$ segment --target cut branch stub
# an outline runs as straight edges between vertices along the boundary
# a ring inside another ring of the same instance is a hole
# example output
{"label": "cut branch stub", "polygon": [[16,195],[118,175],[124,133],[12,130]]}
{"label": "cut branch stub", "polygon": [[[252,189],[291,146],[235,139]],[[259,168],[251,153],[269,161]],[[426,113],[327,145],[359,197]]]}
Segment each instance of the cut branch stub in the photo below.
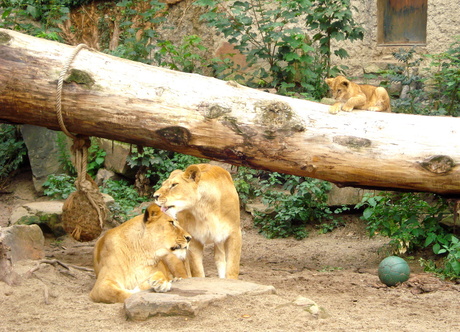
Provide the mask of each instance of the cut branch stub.
{"label": "cut branch stub", "polygon": [[448,156],[442,155],[437,155],[428,158],[421,162],[420,161],[420,166],[426,170],[432,173],[437,174],[446,174],[452,171],[453,169],[456,165],[453,159]]}

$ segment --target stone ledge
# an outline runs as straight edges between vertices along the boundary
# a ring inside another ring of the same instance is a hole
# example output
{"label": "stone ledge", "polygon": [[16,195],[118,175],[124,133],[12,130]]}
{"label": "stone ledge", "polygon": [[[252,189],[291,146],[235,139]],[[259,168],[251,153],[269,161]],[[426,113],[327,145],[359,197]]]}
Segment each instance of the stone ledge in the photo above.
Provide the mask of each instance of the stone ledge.
{"label": "stone ledge", "polygon": [[198,312],[212,303],[230,296],[248,295],[273,294],[277,292],[273,286],[267,286],[239,280],[208,278],[188,278],[173,283],[173,287],[171,291],[167,293],[141,292],[134,294],[124,302],[125,313],[129,319],[140,321],[155,316],[196,316]]}

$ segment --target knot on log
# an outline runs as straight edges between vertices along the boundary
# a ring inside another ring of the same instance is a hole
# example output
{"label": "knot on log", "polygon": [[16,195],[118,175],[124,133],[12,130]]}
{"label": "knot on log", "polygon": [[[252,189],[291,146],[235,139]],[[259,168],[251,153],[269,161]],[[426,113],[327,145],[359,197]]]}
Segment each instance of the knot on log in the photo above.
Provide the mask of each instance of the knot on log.
{"label": "knot on log", "polygon": [[265,125],[279,127],[283,127],[288,122],[292,120],[293,114],[292,110],[289,104],[279,101],[262,101],[255,104],[256,110],[260,115],[260,122]]}
{"label": "knot on log", "polygon": [[247,140],[257,135],[257,131],[254,130],[254,129],[247,125],[238,123],[238,122],[237,118],[228,116],[225,116],[221,122],[224,125],[231,129],[232,131],[241,136],[247,141],[247,145],[251,143]]}
{"label": "knot on log", "polygon": [[7,44],[12,38],[9,34],[4,32],[0,32],[0,44]]}
{"label": "knot on log", "polygon": [[358,149],[361,148],[366,148],[371,146],[371,140],[364,138],[357,137],[353,136],[337,136],[333,137],[333,142],[346,147]]}
{"label": "knot on log", "polygon": [[231,113],[231,108],[225,107],[216,104],[212,104],[202,103],[198,106],[198,111],[207,119],[215,119],[220,117],[226,114]]}
{"label": "knot on log", "polygon": [[448,156],[442,155],[437,155],[428,158],[423,161],[419,163],[421,167],[428,171],[432,173],[439,174],[444,174],[448,173],[452,170],[455,165],[455,163],[453,159]]}
{"label": "knot on log", "polygon": [[265,134],[265,138],[272,139],[276,136],[276,131],[283,131],[285,136],[290,136],[294,132],[301,132],[305,131],[305,127],[300,119],[298,119],[289,104],[281,101],[262,101],[255,104],[255,110],[258,115],[258,122],[266,126]]}
{"label": "knot on log", "polygon": [[246,160],[247,162],[248,158],[243,152],[238,150],[237,147],[226,147],[222,149],[214,147],[208,146],[201,146],[203,147],[198,147],[199,151],[206,157],[211,159],[224,160],[228,160],[236,162],[239,164],[247,165]]}
{"label": "knot on log", "polygon": [[170,126],[172,127],[168,127],[158,130],[157,132],[162,138],[172,145],[179,146],[184,146],[188,145],[189,141],[191,140],[191,136],[192,136],[188,129],[178,126]]}
{"label": "knot on log", "polygon": [[84,71],[76,69],[71,69],[70,72],[69,76],[63,81],[66,83],[72,83],[72,82],[83,85],[88,88],[92,87],[94,85],[95,81],[91,76],[91,75]]}

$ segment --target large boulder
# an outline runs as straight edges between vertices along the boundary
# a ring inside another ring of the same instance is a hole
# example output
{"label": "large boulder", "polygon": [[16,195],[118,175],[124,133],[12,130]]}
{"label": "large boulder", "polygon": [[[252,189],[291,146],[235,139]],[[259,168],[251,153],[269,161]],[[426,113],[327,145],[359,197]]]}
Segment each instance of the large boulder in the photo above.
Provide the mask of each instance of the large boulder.
{"label": "large boulder", "polygon": [[10,248],[8,254],[13,264],[18,261],[22,260],[31,259],[35,260],[44,258],[44,236],[42,231],[38,225],[15,225],[3,228],[0,227],[0,238],[3,244]]}
{"label": "large boulder", "polygon": [[125,300],[124,307],[127,317],[133,320],[144,320],[154,316],[196,316],[198,312],[212,303],[230,296],[249,295],[272,294],[276,292],[274,286],[267,286],[239,280],[210,278],[187,278],[174,283],[171,291],[166,293],[156,293],[147,291],[134,294]]}
{"label": "large boulder", "polygon": [[53,174],[64,173],[59,159],[60,157],[60,153],[58,143],[58,132],[47,129],[47,128],[30,125],[21,125],[21,132],[28,151],[28,155],[33,176],[33,180],[35,188],[38,193],[43,193],[43,184],[47,179],[48,175]]}

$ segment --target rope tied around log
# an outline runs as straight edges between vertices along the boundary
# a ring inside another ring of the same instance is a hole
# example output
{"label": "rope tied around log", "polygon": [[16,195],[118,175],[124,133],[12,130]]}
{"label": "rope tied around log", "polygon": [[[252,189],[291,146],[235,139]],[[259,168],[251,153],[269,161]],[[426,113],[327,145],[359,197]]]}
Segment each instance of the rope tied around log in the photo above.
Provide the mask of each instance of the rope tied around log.
{"label": "rope tied around log", "polygon": [[107,215],[107,209],[105,203],[97,185],[87,173],[88,149],[91,145],[90,137],[71,133],[65,126],[62,111],[62,91],[64,79],[67,74],[72,62],[80,50],[84,48],[90,49],[86,44],[79,44],[73,51],[67,60],[59,76],[56,97],[56,109],[57,119],[61,130],[74,141],[71,149],[75,159],[75,166],[77,173],[77,178],[75,185],[77,190],[68,197],[64,204],[62,217],[64,228],[72,237],[78,241],[89,241],[99,236],[102,231],[104,221]]}

